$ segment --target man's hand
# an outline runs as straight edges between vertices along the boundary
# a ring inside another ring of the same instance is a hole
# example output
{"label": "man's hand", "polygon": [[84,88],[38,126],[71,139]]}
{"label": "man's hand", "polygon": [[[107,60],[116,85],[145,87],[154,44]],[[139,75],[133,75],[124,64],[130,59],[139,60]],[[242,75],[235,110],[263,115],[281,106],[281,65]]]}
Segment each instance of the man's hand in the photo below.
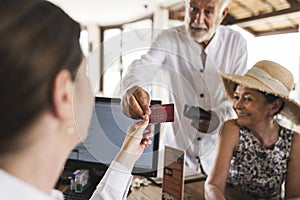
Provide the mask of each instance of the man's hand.
{"label": "man's hand", "polygon": [[191,125],[195,128],[200,132],[207,133],[211,133],[215,130],[216,130],[219,125],[219,119],[214,112],[210,111],[208,112],[211,112],[211,120],[206,120],[202,119],[198,120],[191,120]]}
{"label": "man's hand", "polygon": [[150,108],[149,106],[150,102],[150,98],[148,93],[143,89],[141,87],[135,86],[126,91],[126,93],[123,97],[122,102],[122,110],[125,115],[133,119],[139,119],[146,120],[146,116],[151,114]]}

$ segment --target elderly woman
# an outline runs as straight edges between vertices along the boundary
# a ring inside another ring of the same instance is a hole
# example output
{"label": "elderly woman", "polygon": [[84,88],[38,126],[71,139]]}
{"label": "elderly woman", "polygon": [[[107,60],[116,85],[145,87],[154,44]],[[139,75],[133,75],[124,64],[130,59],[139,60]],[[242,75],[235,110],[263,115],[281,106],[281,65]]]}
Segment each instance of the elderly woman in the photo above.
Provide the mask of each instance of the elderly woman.
{"label": "elderly woman", "polygon": [[288,97],[293,85],[293,75],[286,69],[280,65],[274,62],[264,60],[257,63],[243,76],[232,75],[221,73],[222,80],[228,97],[233,100],[233,107],[238,117],[237,119],[225,122],[225,123],[218,142],[218,149],[214,167],[205,184],[205,195],[206,199],[241,199],[245,200],[250,199],[282,199],[282,186],[284,185],[285,199],[300,197],[300,137],[298,133],[282,126],[276,119],[276,115],[279,113],[295,124],[300,124],[300,105]]}

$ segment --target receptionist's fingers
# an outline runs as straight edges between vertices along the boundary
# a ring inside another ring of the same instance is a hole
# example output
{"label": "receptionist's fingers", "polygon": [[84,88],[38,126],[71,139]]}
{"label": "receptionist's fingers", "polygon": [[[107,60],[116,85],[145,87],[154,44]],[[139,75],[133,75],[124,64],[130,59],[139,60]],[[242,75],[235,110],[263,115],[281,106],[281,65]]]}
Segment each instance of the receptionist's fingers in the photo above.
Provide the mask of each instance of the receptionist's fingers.
{"label": "receptionist's fingers", "polygon": [[147,115],[146,120],[147,121],[141,121],[131,125],[132,126],[129,126],[125,140],[127,139],[130,140],[136,140],[136,142],[134,142],[139,144],[143,138],[147,135],[151,133],[150,130],[153,130],[149,128],[149,118]]}
{"label": "receptionist's fingers", "polygon": [[143,152],[148,143],[147,141],[146,144],[140,143],[143,139],[143,135],[146,128],[149,123],[149,117],[147,117],[145,121],[141,121],[134,124],[128,127],[127,133],[121,149],[115,159],[118,162],[124,166],[131,171],[135,162],[137,161]]}
{"label": "receptionist's fingers", "polygon": [[151,145],[152,143],[153,134],[152,129],[153,131],[153,125],[151,124],[149,124],[145,130],[143,134],[143,137],[141,141],[141,144],[145,145],[145,147],[147,147]]}
{"label": "receptionist's fingers", "polygon": [[150,140],[148,139],[142,139],[142,140],[141,144],[145,146],[146,147],[147,147],[151,146],[152,142],[151,138]]}
{"label": "receptionist's fingers", "polygon": [[153,124],[148,124],[146,128],[147,129],[145,129],[143,134],[145,135],[149,133],[152,133],[154,126]]}

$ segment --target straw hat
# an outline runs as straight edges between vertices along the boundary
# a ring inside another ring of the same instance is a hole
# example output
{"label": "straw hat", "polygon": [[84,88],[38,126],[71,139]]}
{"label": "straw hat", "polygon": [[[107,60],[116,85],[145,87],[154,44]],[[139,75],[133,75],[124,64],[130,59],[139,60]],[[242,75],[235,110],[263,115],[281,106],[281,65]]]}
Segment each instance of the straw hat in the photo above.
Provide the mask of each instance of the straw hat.
{"label": "straw hat", "polygon": [[277,63],[271,61],[263,60],[258,62],[243,76],[221,73],[223,72],[219,72],[221,76],[225,90],[226,95],[232,100],[234,91],[235,84],[238,84],[248,88],[254,89],[274,95],[282,98],[285,102],[284,109],[279,113],[287,118],[297,125],[300,125],[300,104],[293,100],[294,99],[289,98],[289,94],[293,87],[294,81],[293,76],[290,71],[285,68]]}

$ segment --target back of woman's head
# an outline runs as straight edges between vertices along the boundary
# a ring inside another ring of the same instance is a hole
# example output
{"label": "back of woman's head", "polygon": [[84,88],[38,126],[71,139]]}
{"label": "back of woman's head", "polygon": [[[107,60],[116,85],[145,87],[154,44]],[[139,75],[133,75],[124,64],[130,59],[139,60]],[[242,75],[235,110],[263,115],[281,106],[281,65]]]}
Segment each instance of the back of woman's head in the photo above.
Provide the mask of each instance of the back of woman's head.
{"label": "back of woman's head", "polygon": [[63,69],[69,70],[74,80],[82,55],[79,42],[80,25],[67,16],[63,11],[47,1],[35,0],[0,0],[0,85],[0,91],[1,95],[0,102],[1,109],[0,116],[0,154],[15,150],[17,147],[22,131],[26,129],[46,109],[51,109],[53,104],[52,99],[53,80],[59,71]]}

